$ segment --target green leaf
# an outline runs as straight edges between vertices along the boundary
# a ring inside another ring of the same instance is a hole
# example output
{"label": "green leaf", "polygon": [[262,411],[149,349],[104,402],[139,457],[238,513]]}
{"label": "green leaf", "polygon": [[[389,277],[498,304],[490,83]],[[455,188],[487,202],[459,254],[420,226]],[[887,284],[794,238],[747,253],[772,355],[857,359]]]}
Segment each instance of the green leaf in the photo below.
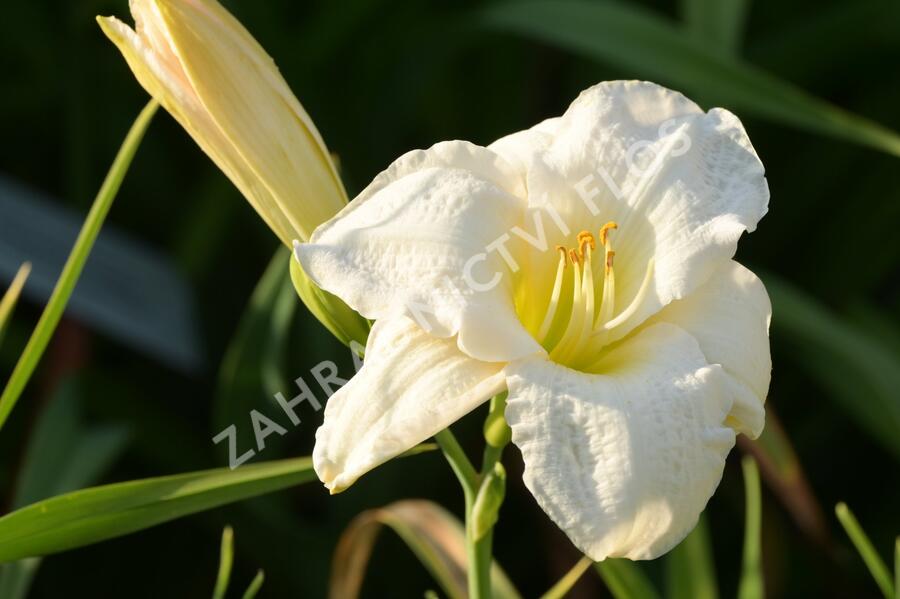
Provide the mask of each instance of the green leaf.
{"label": "green leaf", "polygon": [[638,76],[663,82],[741,113],[750,114],[776,122],[870,147],[900,157],[900,136],[879,124],[841,109],[738,59],[707,49],[671,21],[635,5],[609,2],[531,0],[492,6],[482,14],[488,26],[525,35],[627,70]]}
{"label": "green leaf", "polygon": [[[89,256],[65,307],[66,315],[95,330],[183,372],[196,374],[205,359],[197,333],[195,301],[191,285],[171,259],[112,223],[105,223],[92,245]],[[84,214],[71,208],[64,202],[25,183],[0,174],[0,276],[12,271],[27,259],[33,266],[27,290],[31,300],[43,304],[49,300],[85,219]]]}
{"label": "green leaf", "polygon": [[697,526],[679,545],[668,554],[665,561],[668,599],[715,599],[719,596],[712,551],[708,528],[705,516],[701,514]]}
{"label": "green leaf", "polygon": [[269,493],[307,482],[315,478],[310,457],[245,465],[234,470],[223,468],[119,483],[81,490],[48,499],[20,509],[0,518],[0,562],[53,553],[124,535],[184,516],[248,498]]}
{"label": "green leaf", "polygon": [[[329,596],[333,599],[353,599],[359,596],[366,568],[379,532],[385,525],[395,531],[420,560],[451,599],[462,599],[467,597],[465,534],[462,524],[452,515],[438,505],[424,500],[403,500],[378,509],[369,510],[356,517],[341,535],[333,557]],[[496,561],[491,570],[491,585],[493,599],[516,599],[520,596]]]}
{"label": "green leaf", "polygon": [[[231,526],[226,526],[223,530],[220,547],[220,558],[215,587],[212,595],[213,599],[225,599],[229,587],[234,559],[234,534]],[[264,581],[264,572],[259,569],[248,587],[242,595],[243,599],[253,599],[260,589]]]}
{"label": "green leaf", "polygon": [[265,579],[265,576],[263,570],[259,570],[242,596],[242,599],[254,599],[259,591]]}
{"label": "green leaf", "polygon": [[767,273],[762,276],[773,303],[773,337],[786,337],[789,344],[802,351],[787,352],[786,356],[809,371],[829,392],[826,396],[831,399],[896,457],[900,459],[900,416],[900,357],[882,340],[834,313],[812,297],[786,281]]}
{"label": "green leaf", "polygon": [[539,599],[563,599],[574,586],[583,574],[586,571],[594,564],[593,560],[584,555],[566,575],[561,578],[556,584],[543,595]]}
{"label": "green leaf", "polygon": [[[95,482],[124,450],[128,435],[124,426],[86,426],[83,421],[78,389],[70,380],[62,384],[42,413],[29,438],[24,461],[17,480],[12,506],[17,508],[53,495],[70,491]],[[22,599],[26,596],[32,580],[41,564],[41,558],[28,558],[12,563],[0,565],[0,597],[7,599]]]}
{"label": "green leaf", "polygon": [[[848,68],[858,69],[860,64],[869,64],[872,51],[877,47],[879,53],[895,52],[900,44],[900,6],[894,0],[855,0],[851,2],[820,3],[814,11],[801,11],[799,17],[759,32],[748,51],[761,64],[777,64],[779,72],[809,79],[834,79],[837,66],[837,75],[846,74]],[[872,86],[881,87],[877,77],[872,77]]]}
{"label": "green leaf", "polygon": [[890,599],[894,597],[894,586],[890,572],[888,568],[875,549],[854,515],[845,503],[841,502],[836,505],[835,512],[841,524],[863,560],[876,583],[886,598]]}
{"label": "green leaf", "polygon": [[[278,406],[273,399],[274,394],[286,388],[282,378],[283,367],[292,321],[299,303],[294,292],[287,264],[290,254],[286,248],[279,247],[273,256],[255,288],[233,338],[227,350],[220,369],[214,413],[214,430],[221,430],[236,422],[243,420],[252,409],[258,409],[263,405]],[[247,426],[238,429],[240,447],[253,445],[253,433]]]}
{"label": "green leaf", "polygon": [[0,398],[0,429],[4,424],[34,371],[61,317],[108,212],[143,136],[158,106],[152,99],[138,116],[128,133],[97,195],[46,307]]}
{"label": "green leaf", "polygon": [[612,595],[616,599],[658,599],[659,595],[656,589],[643,572],[638,564],[630,560],[622,558],[609,558],[603,561],[595,563],[595,567]]}
{"label": "green leaf", "polygon": [[798,456],[774,409],[771,404],[766,406],[766,426],[759,438],[753,441],[742,435],[738,437],[738,444],[744,452],[752,454],[756,460],[764,481],[783,505],[801,530],[813,540],[823,546],[828,544],[829,535],[821,507],[808,483]]}
{"label": "green leaf", "polygon": [[31,263],[25,262],[20,267],[8,288],[0,300],[0,343],[2,340],[7,322],[12,313],[31,270]]}
{"label": "green leaf", "polygon": [[762,599],[764,595],[764,582],[761,558],[761,523],[762,515],[759,473],[754,459],[748,456],[742,459],[742,468],[744,477],[746,509],[742,570],[737,593],[738,599]]}
{"label": "green leaf", "polygon": [[226,595],[230,580],[234,554],[233,543],[233,531],[230,526],[226,526],[223,530],[221,541],[219,565],[216,582],[213,593],[213,599],[224,599]]}
{"label": "green leaf", "polygon": [[698,42],[705,45],[711,52],[719,51],[729,55],[735,55],[743,35],[744,27],[749,9],[750,0],[681,0],[681,14],[689,34]]}
{"label": "green leaf", "polygon": [[895,541],[894,579],[895,599],[900,599],[900,536]]}

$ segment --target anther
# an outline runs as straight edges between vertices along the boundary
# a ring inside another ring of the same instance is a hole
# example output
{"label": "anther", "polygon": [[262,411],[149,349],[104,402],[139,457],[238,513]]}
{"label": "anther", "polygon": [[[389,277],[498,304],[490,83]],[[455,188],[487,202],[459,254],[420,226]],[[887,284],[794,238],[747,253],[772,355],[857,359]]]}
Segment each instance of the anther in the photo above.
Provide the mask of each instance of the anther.
{"label": "anther", "polygon": [[608,234],[609,230],[618,228],[618,224],[614,221],[609,221],[601,227],[599,233],[600,243],[606,246],[608,239]]}
{"label": "anther", "polygon": [[584,249],[585,245],[589,245],[591,250],[596,250],[596,242],[593,235],[587,231],[581,231],[577,236],[577,243],[579,252],[583,258],[585,254]]}
{"label": "anther", "polygon": [[557,251],[561,253],[562,264],[564,268],[567,264],[567,259],[568,253],[565,247],[561,245],[556,245],[555,248]]}

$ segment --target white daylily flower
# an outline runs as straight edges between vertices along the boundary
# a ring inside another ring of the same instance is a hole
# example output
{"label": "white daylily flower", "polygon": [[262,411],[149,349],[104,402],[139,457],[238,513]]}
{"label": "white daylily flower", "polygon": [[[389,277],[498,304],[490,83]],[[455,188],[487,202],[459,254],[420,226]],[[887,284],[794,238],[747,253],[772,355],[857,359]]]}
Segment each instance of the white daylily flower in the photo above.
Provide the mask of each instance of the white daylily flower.
{"label": "white daylily flower", "polygon": [[585,90],[563,116],[504,138],[486,148],[455,140],[403,155],[333,219],[316,229],[309,243],[295,245],[296,256],[313,279],[369,319],[376,319],[361,371],[329,400],[314,452],[315,471],[334,493],[347,487],[367,471],[437,433],[499,391],[509,389],[506,416],[525,462],[525,482],[541,506],[583,552],[597,561],[609,557],[654,558],[677,544],[690,531],[718,484],[736,433],[760,434],[771,367],[768,343],[769,300],[761,281],[732,259],[741,233],[753,230],[767,209],[769,195],[764,170],[738,118],[722,108],[705,112],[681,95],[649,82],[610,82]]}

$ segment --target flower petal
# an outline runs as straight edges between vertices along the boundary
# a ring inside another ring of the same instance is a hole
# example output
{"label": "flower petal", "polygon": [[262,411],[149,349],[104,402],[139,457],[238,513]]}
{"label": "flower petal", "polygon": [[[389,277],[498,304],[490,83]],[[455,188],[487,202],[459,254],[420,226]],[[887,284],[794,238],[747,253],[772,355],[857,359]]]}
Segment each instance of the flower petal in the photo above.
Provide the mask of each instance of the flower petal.
{"label": "flower petal", "polygon": [[531,128],[502,137],[487,147],[502,156],[508,162],[521,172],[525,173],[537,155],[547,150],[553,140],[561,118],[557,117],[544,120]]}
{"label": "flower petal", "polygon": [[432,436],[505,388],[504,364],[479,362],[461,353],[452,339],[436,338],[424,332],[411,319],[400,317],[376,322],[368,340],[364,365],[354,377],[328,400],[322,426],[318,429],[313,457],[315,471],[333,493],[349,487],[361,475]]}
{"label": "flower petal", "polygon": [[731,411],[729,422],[736,430],[754,438],[762,432],[765,418],[764,404],[768,390],[771,374],[771,361],[768,332],[771,315],[771,304],[764,285],[752,272],[736,262],[729,260],[700,287],[684,299],[675,301],[664,308],[648,322],[670,322],[685,330],[695,338],[709,363],[720,364],[728,375],[729,383],[733,388],[734,404]]}
{"label": "flower petal", "polygon": [[[571,245],[570,235],[583,229],[595,232],[607,221],[616,221],[619,226],[613,237],[616,279],[615,314],[619,315],[639,297],[633,308],[602,341],[606,344],[621,338],[669,302],[687,295],[734,255],[738,239],[744,231],[752,231],[766,211],[769,195],[763,168],[740,121],[727,110],[715,109],[705,112],[681,94],[648,82],[622,81],[602,83],[583,92],[562,117],[554,122],[552,142],[546,140],[547,133],[533,134],[524,143],[546,144],[546,151],[534,153],[527,175],[530,207],[538,209],[549,201],[574,233],[560,234],[551,243]],[[538,270],[552,272],[557,257],[546,251],[531,261],[544,264]],[[652,268],[648,285],[643,283],[648,268]]]}
{"label": "flower petal", "polygon": [[309,243],[296,245],[296,255],[303,267],[320,287],[338,296],[366,318],[375,319],[404,315],[414,318],[428,333],[445,338],[457,334],[459,347],[473,357],[487,361],[505,361],[542,351],[518,320],[514,309],[511,268],[500,251],[490,251],[491,244],[504,236],[523,217],[522,178],[494,152],[464,141],[439,143],[428,150],[411,152],[401,157],[334,218],[317,229]]}
{"label": "flower petal", "polygon": [[723,424],[731,407],[719,366],[708,366],[694,338],[672,324],[660,323],[643,330],[611,350],[602,363],[603,374],[585,374],[533,357],[508,366],[509,395],[506,416],[512,428],[512,440],[521,450],[525,464],[524,481],[538,502],[577,547],[594,560],[616,557],[651,559],[674,547],[693,527],[719,482],[727,455],[734,443],[735,433]]}

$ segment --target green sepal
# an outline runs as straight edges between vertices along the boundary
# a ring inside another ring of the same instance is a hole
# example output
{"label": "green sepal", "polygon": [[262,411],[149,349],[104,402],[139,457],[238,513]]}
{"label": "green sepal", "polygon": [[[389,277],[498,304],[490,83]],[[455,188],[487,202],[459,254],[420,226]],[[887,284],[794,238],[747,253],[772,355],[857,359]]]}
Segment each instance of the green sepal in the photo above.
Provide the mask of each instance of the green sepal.
{"label": "green sepal", "polygon": [[319,288],[306,274],[297,260],[291,255],[290,262],[290,276],[297,294],[312,314],[339,340],[360,354],[365,347],[366,342],[371,327],[369,322],[349,307],[337,297]]}

